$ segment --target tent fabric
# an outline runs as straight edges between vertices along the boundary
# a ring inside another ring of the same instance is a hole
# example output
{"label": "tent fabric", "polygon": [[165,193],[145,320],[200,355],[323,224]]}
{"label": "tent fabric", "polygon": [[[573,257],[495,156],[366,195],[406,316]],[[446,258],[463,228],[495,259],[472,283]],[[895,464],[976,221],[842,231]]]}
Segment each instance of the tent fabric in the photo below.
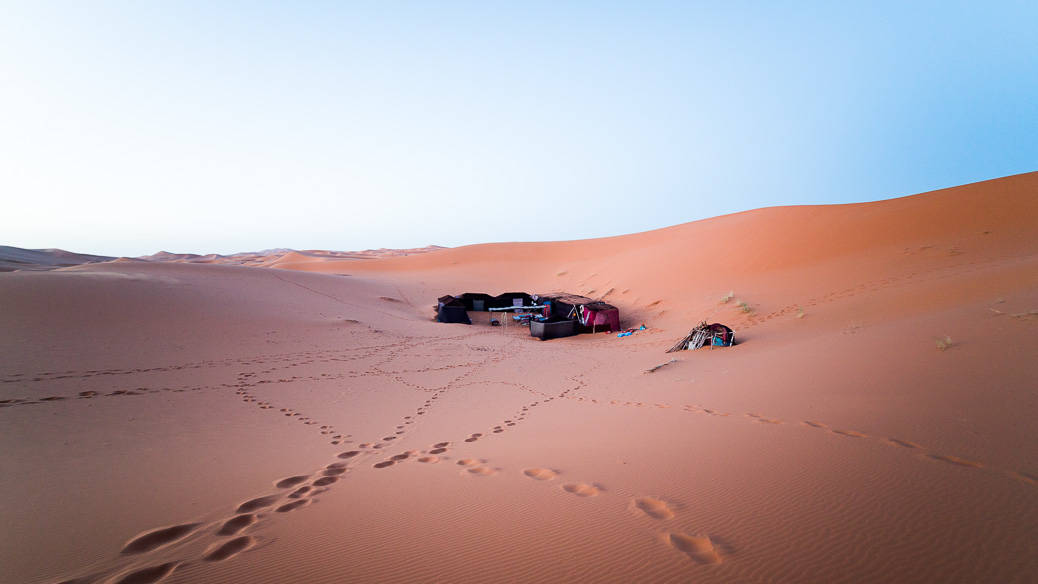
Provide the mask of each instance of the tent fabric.
{"label": "tent fabric", "polygon": [[613,305],[582,296],[565,293],[549,293],[532,296],[535,301],[551,304],[550,316],[557,317],[572,318],[578,320],[586,329],[597,330],[601,327],[602,330],[619,331],[620,327],[619,310]]}
{"label": "tent fabric", "polygon": [[524,306],[529,306],[534,304],[533,298],[529,294],[522,292],[508,292],[495,296],[484,293],[473,293],[469,292],[456,295],[451,297],[461,301],[467,310],[482,311],[486,311],[490,308],[508,308]]}
{"label": "tent fabric", "polygon": [[492,306],[493,296],[483,293],[464,293],[456,296],[464,303],[466,310],[483,311]]}
{"label": "tent fabric", "polygon": [[712,323],[706,327],[712,338],[720,338],[722,344],[714,346],[730,346],[734,340],[734,331],[725,325],[718,323]]}
{"label": "tent fabric", "polygon": [[576,321],[554,317],[542,322],[533,320],[530,324],[530,334],[543,340],[571,336],[577,334],[576,325]]}
{"label": "tent fabric", "polygon": [[461,323],[471,325],[472,323],[464,306],[459,304],[444,304],[437,310],[437,321],[443,323]]}
{"label": "tent fabric", "polygon": [[611,332],[620,330],[619,317],[618,309],[609,305],[602,303],[595,303],[591,305],[583,305],[579,307],[580,317],[580,322],[586,327],[598,328],[608,326],[608,330]]}
{"label": "tent fabric", "polygon": [[495,297],[489,301],[489,306],[495,308],[507,308],[523,306],[529,306],[534,304],[532,297],[528,294],[523,292],[506,292]]}

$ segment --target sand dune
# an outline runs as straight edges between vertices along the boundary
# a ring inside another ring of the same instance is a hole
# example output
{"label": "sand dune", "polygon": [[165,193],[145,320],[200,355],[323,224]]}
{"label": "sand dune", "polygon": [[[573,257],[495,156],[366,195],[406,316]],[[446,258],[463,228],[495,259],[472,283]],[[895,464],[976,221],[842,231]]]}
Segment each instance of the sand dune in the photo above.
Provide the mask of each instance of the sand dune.
{"label": "sand dune", "polygon": [[[766,208],[640,234],[578,242],[491,244],[356,261],[328,252],[276,252],[266,268],[187,262],[112,262],[0,277],[0,398],[0,485],[6,529],[0,537],[0,581],[9,582],[554,582],[1025,582],[1038,576],[1038,441],[1035,437],[1038,337],[1038,173],[857,206]],[[444,292],[558,289],[602,297],[620,307],[624,322],[648,326],[628,338],[603,333],[539,342],[518,326],[446,325],[432,322],[431,304]],[[663,352],[702,318],[731,325],[742,342],[733,348],[667,354]]]}
{"label": "sand dune", "polygon": [[90,263],[110,261],[116,258],[111,257],[76,253],[58,249],[26,249],[0,245],[0,272],[4,272],[28,270],[46,270]]}

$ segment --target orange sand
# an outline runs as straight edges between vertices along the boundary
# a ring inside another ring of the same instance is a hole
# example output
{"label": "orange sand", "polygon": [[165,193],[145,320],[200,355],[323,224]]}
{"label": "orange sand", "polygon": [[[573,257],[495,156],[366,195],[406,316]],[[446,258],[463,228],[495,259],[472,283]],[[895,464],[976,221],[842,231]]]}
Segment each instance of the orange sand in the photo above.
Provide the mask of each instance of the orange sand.
{"label": "orange sand", "polygon": [[[1038,393],[1038,172],[878,203],[763,209],[632,235],[589,241],[479,245],[410,255],[383,253],[364,259],[328,252],[283,253],[239,262],[250,267],[172,257],[170,262],[116,261],[47,271],[0,273],[0,517],[0,582],[527,582],[1018,582],[1038,580]],[[471,326],[432,323],[432,304],[443,293],[563,290],[603,298],[620,308],[625,325],[649,327],[628,338],[599,333],[540,343],[518,327],[489,328],[482,313]],[[663,353],[702,319],[731,325],[741,343],[730,349]]]}

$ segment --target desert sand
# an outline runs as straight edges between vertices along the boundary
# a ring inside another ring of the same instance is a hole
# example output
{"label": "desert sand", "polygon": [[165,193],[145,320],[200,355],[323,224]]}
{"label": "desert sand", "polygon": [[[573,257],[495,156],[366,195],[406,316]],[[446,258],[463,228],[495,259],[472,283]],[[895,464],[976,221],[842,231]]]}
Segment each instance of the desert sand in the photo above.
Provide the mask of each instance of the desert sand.
{"label": "desert sand", "polygon": [[[0,517],[0,581],[13,583],[548,582],[1032,582],[1038,579],[1038,200],[1038,172],[874,203],[761,209],[637,234],[587,241],[491,244],[409,253],[284,252],[235,263],[174,256],[0,274]],[[473,326],[432,322],[434,300],[450,292],[558,291],[601,297],[620,308],[623,326],[647,326],[628,338],[603,333],[540,342],[519,326],[489,327],[485,314],[473,313]],[[700,320],[728,324],[741,342],[732,348],[664,353]]]}

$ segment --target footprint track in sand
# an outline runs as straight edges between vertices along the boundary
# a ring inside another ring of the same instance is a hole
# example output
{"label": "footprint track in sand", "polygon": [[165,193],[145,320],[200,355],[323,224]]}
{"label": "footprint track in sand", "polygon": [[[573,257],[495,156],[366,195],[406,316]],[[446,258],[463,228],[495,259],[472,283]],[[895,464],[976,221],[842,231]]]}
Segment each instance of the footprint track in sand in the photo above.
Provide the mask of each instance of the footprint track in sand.
{"label": "footprint track in sand", "polygon": [[602,490],[599,486],[585,483],[572,483],[564,485],[562,488],[567,492],[580,497],[590,497],[597,496]]}
{"label": "footprint track in sand", "polygon": [[702,565],[717,564],[721,563],[721,558],[711,540],[708,536],[692,536],[682,533],[671,533],[667,535],[667,541],[671,546],[684,554],[697,563]]}
{"label": "footprint track in sand", "polygon": [[215,544],[206,551],[203,556],[203,560],[208,561],[224,561],[242,552],[251,547],[255,544],[255,539],[249,536],[240,536],[220,544]]}
{"label": "footprint track in sand", "polygon": [[298,485],[306,481],[309,477],[306,475],[299,475],[285,478],[280,480],[275,483],[275,487],[280,489],[284,489],[293,487]]}
{"label": "footprint track in sand", "polygon": [[280,498],[280,495],[269,495],[267,496],[255,498],[240,504],[235,513],[250,513],[270,506],[277,502]]}
{"label": "footprint track in sand", "polygon": [[832,429],[831,432],[837,434],[848,437],[857,438],[866,438],[869,436],[863,433],[852,430],[848,430]]}
{"label": "footprint track in sand", "polygon": [[487,467],[481,466],[477,466],[473,467],[469,467],[464,470],[471,475],[480,476],[490,476],[496,474],[498,470]]}
{"label": "footprint track in sand", "polygon": [[324,476],[312,482],[312,486],[320,487],[327,486],[333,484],[339,480],[338,476]]}
{"label": "footprint track in sand", "polygon": [[287,513],[305,506],[309,505],[311,501],[310,499],[300,499],[277,507],[275,511],[279,513]]}
{"label": "footprint track in sand", "polygon": [[524,475],[535,480],[542,481],[553,480],[559,473],[551,469],[543,468],[529,468],[522,471]]}
{"label": "footprint track in sand", "polygon": [[231,518],[224,522],[216,533],[219,536],[226,536],[235,535],[241,532],[242,530],[256,522],[256,517],[252,514],[242,514]]}
{"label": "footprint track in sand", "polygon": [[926,456],[931,459],[959,466],[971,468],[983,468],[984,466],[982,463],[954,456],[950,456],[937,454],[927,454]]}
{"label": "footprint track in sand", "polygon": [[121,551],[122,554],[137,554],[151,551],[181,539],[198,529],[203,524],[199,523],[188,523],[154,530],[140,534],[128,542]]}
{"label": "footprint track in sand", "polygon": [[168,562],[168,563],[136,570],[128,573],[115,580],[113,584],[153,584],[158,582],[170,575],[180,564],[180,562]]}
{"label": "footprint track in sand", "polygon": [[436,463],[440,461],[440,457],[433,455],[425,456],[418,458],[418,462],[425,463]]}
{"label": "footprint track in sand", "polygon": [[899,447],[913,449],[918,449],[922,448],[920,445],[913,442],[908,441],[895,438],[888,438],[887,441],[888,443]]}
{"label": "footprint track in sand", "polygon": [[660,520],[672,519],[675,515],[666,502],[661,499],[654,497],[642,497],[632,500],[633,506],[650,517]]}

